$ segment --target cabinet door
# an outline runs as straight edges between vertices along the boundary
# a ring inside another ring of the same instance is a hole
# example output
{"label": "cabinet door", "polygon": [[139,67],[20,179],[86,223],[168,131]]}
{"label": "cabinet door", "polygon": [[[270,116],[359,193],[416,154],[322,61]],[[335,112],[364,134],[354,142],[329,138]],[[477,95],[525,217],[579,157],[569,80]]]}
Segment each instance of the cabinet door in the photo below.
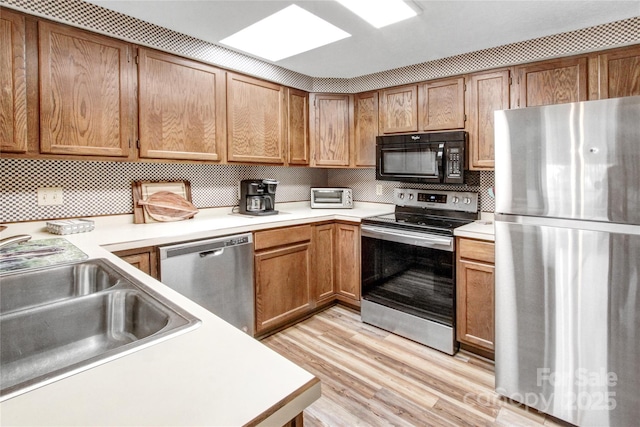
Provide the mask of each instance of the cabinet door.
{"label": "cabinet door", "polygon": [[515,103],[516,107],[527,107],[567,103],[587,100],[587,57],[578,57],[557,60],[547,61],[515,67],[515,75],[517,79],[517,99]]}
{"label": "cabinet door", "polygon": [[600,99],[633,96],[640,95],[640,45],[636,45],[628,47],[605,52],[594,56],[595,61],[591,60],[589,66],[589,75],[595,77],[595,81],[590,76],[590,85],[595,87],[591,99]]}
{"label": "cabinet door", "polygon": [[387,89],[379,91],[380,101],[380,110],[379,127],[382,134],[409,132],[416,132],[418,129],[418,89],[417,85],[412,85]]}
{"label": "cabinet door", "polygon": [[494,351],[494,273],[495,269],[493,265],[462,259],[458,261],[457,298],[457,340],[490,351]]}
{"label": "cabinet door", "polygon": [[112,156],[125,157],[129,155],[132,136],[131,116],[133,116],[130,102],[133,97],[132,84],[131,47],[128,43],[62,25],[39,21],[40,131],[40,148],[42,153],[80,155]]}
{"label": "cabinet door", "polygon": [[233,162],[272,163],[283,164],[285,152],[284,146],[286,138],[285,103],[285,88],[279,85],[237,74],[227,73],[227,118],[228,128],[227,151],[228,160]]}
{"label": "cabinet door", "polygon": [[143,248],[139,248],[127,250],[113,252],[113,254],[119,257],[133,266],[154,278],[158,279],[157,260],[157,254],[154,247],[147,247]]}
{"label": "cabinet door", "polygon": [[370,92],[366,93],[357,94],[354,101],[355,117],[354,157],[354,166],[375,166],[376,156],[376,136],[378,136],[378,127],[379,123],[378,112],[378,92]]}
{"label": "cabinet door", "polygon": [[339,299],[359,306],[360,300],[360,229],[358,225],[353,225],[341,223],[336,223],[336,237],[337,247],[335,264],[336,266],[336,291]]}
{"label": "cabinet door", "polygon": [[303,315],[311,309],[311,293],[310,274],[311,270],[310,243],[304,243],[256,253],[255,258],[256,314],[256,330],[258,334],[285,324],[299,316]]}
{"label": "cabinet door", "polygon": [[313,166],[350,166],[350,149],[353,138],[353,95],[314,94],[310,94],[311,107],[310,111],[310,131]]}
{"label": "cabinet door", "polygon": [[494,332],[495,328],[494,313],[494,276],[495,244],[491,242],[462,238],[457,238],[457,278],[456,313],[457,319],[456,330],[457,340],[481,350],[487,350],[490,357],[494,349]]}
{"label": "cabinet door", "polygon": [[138,53],[139,93],[139,141],[140,157],[197,160],[221,161],[226,137],[225,108],[225,89],[224,72],[208,65],[153,50],[140,48]]}
{"label": "cabinet door", "polygon": [[467,98],[468,102],[467,113],[468,117],[467,128],[469,135],[470,169],[494,169],[494,111],[508,109],[510,101],[510,93],[509,70],[501,70],[487,73],[474,74],[468,77],[467,84]]}
{"label": "cabinet door", "polygon": [[27,151],[27,102],[26,79],[26,53],[25,20],[24,16],[2,8],[0,16],[0,139],[0,151],[7,152],[23,153]]}
{"label": "cabinet door", "polygon": [[420,85],[419,100],[420,98],[419,110],[420,130],[430,131],[439,130],[460,129],[464,128],[465,115],[464,110],[464,77],[428,82]]}
{"label": "cabinet door", "polygon": [[314,298],[317,303],[333,298],[335,294],[334,284],[335,268],[334,260],[336,251],[335,228],[334,224],[324,224],[322,225],[317,225],[313,227],[313,259],[314,269],[313,273],[314,281]]}
{"label": "cabinet door", "polygon": [[308,130],[309,126],[308,105],[308,93],[303,91],[289,88],[287,104],[288,110],[288,163],[298,165],[308,165],[310,157],[309,152],[309,143]]}

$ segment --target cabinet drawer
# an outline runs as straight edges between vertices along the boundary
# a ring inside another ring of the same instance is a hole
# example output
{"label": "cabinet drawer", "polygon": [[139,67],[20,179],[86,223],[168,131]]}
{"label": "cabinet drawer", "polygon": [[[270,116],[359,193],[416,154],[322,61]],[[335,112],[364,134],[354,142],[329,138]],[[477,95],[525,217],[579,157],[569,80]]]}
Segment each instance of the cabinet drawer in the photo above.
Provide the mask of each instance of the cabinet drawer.
{"label": "cabinet drawer", "polygon": [[296,226],[264,231],[256,232],[254,238],[255,249],[256,251],[273,247],[291,244],[311,240],[311,225],[302,225],[300,226]]}
{"label": "cabinet drawer", "polygon": [[461,238],[458,241],[458,251],[461,258],[471,259],[485,262],[493,264],[495,261],[495,244],[491,242],[469,239]]}

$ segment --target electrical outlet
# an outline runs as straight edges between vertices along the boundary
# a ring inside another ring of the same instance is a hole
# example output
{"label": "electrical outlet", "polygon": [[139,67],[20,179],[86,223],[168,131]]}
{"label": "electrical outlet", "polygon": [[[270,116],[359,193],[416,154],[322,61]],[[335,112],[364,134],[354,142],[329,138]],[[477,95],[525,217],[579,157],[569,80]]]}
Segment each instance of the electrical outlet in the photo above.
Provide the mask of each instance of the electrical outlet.
{"label": "electrical outlet", "polygon": [[38,205],[40,206],[63,205],[63,187],[41,187],[37,189],[38,201]]}
{"label": "electrical outlet", "polygon": [[376,187],[376,195],[381,196],[383,193],[383,186],[381,184],[377,184]]}

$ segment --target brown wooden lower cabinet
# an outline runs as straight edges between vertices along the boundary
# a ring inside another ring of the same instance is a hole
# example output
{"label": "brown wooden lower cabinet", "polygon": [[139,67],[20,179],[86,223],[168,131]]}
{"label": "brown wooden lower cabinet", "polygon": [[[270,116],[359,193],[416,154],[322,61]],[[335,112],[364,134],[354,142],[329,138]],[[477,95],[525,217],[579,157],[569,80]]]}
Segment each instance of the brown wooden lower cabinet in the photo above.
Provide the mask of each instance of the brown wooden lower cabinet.
{"label": "brown wooden lower cabinet", "polygon": [[311,225],[304,225],[264,231],[255,233],[255,253],[254,258],[255,280],[255,297],[256,335],[260,335],[285,324],[305,314],[311,310],[311,279]]}
{"label": "brown wooden lower cabinet", "polygon": [[312,254],[314,271],[313,276],[315,284],[314,289],[314,297],[317,304],[335,299],[335,277],[336,229],[335,225],[332,221],[331,223],[319,224],[313,226],[313,246]]}
{"label": "brown wooden lower cabinet", "polygon": [[154,278],[158,279],[157,260],[157,254],[154,247],[146,247],[142,248],[138,248],[127,250],[113,252],[113,254],[121,258],[125,261]]}
{"label": "brown wooden lower cabinet", "polygon": [[337,245],[335,254],[336,276],[336,296],[338,300],[352,306],[360,307],[360,284],[361,280],[360,267],[360,226],[339,222],[335,224],[336,228],[336,237]]}
{"label": "brown wooden lower cabinet", "polygon": [[327,222],[259,231],[254,234],[255,299],[256,303],[256,336],[263,336],[290,325],[319,309],[338,301],[354,307],[360,307],[360,230],[358,224],[331,221]]}
{"label": "brown wooden lower cabinet", "polygon": [[294,418],[285,424],[283,427],[303,427],[304,425],[303,413],[301,412]]}
{"label": "brown wooden lower cabinet", "polygon": [[457,310],[457,321],[456,330],[457,340],[464,346],[471,350],[476,350],[480,354],[493,359],[494,343],[494,243],[492,242],[463,238],[457,238]]}

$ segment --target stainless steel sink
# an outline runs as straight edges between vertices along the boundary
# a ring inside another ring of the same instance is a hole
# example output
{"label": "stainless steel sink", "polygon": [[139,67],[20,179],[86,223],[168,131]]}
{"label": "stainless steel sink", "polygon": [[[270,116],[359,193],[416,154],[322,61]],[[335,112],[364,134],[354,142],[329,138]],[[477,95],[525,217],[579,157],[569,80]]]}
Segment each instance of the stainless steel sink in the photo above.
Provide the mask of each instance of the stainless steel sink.
{"label": "stainless steel sink", "polygon": [[200,321],[142,283],[137,281],[107,261],[100,259],[50,268],[0,275],[0,282],[0,402],[30,390],[133,352],[197,326]]}
{"label": "stainless steel sink", "polygon": [[123,275],[112,268],[106,268],[103,260],[89,260],[75,264],[70,264],[1,276],[1,282],[0,315],[27,308],[32,307],[102,291],[116,285]]}

